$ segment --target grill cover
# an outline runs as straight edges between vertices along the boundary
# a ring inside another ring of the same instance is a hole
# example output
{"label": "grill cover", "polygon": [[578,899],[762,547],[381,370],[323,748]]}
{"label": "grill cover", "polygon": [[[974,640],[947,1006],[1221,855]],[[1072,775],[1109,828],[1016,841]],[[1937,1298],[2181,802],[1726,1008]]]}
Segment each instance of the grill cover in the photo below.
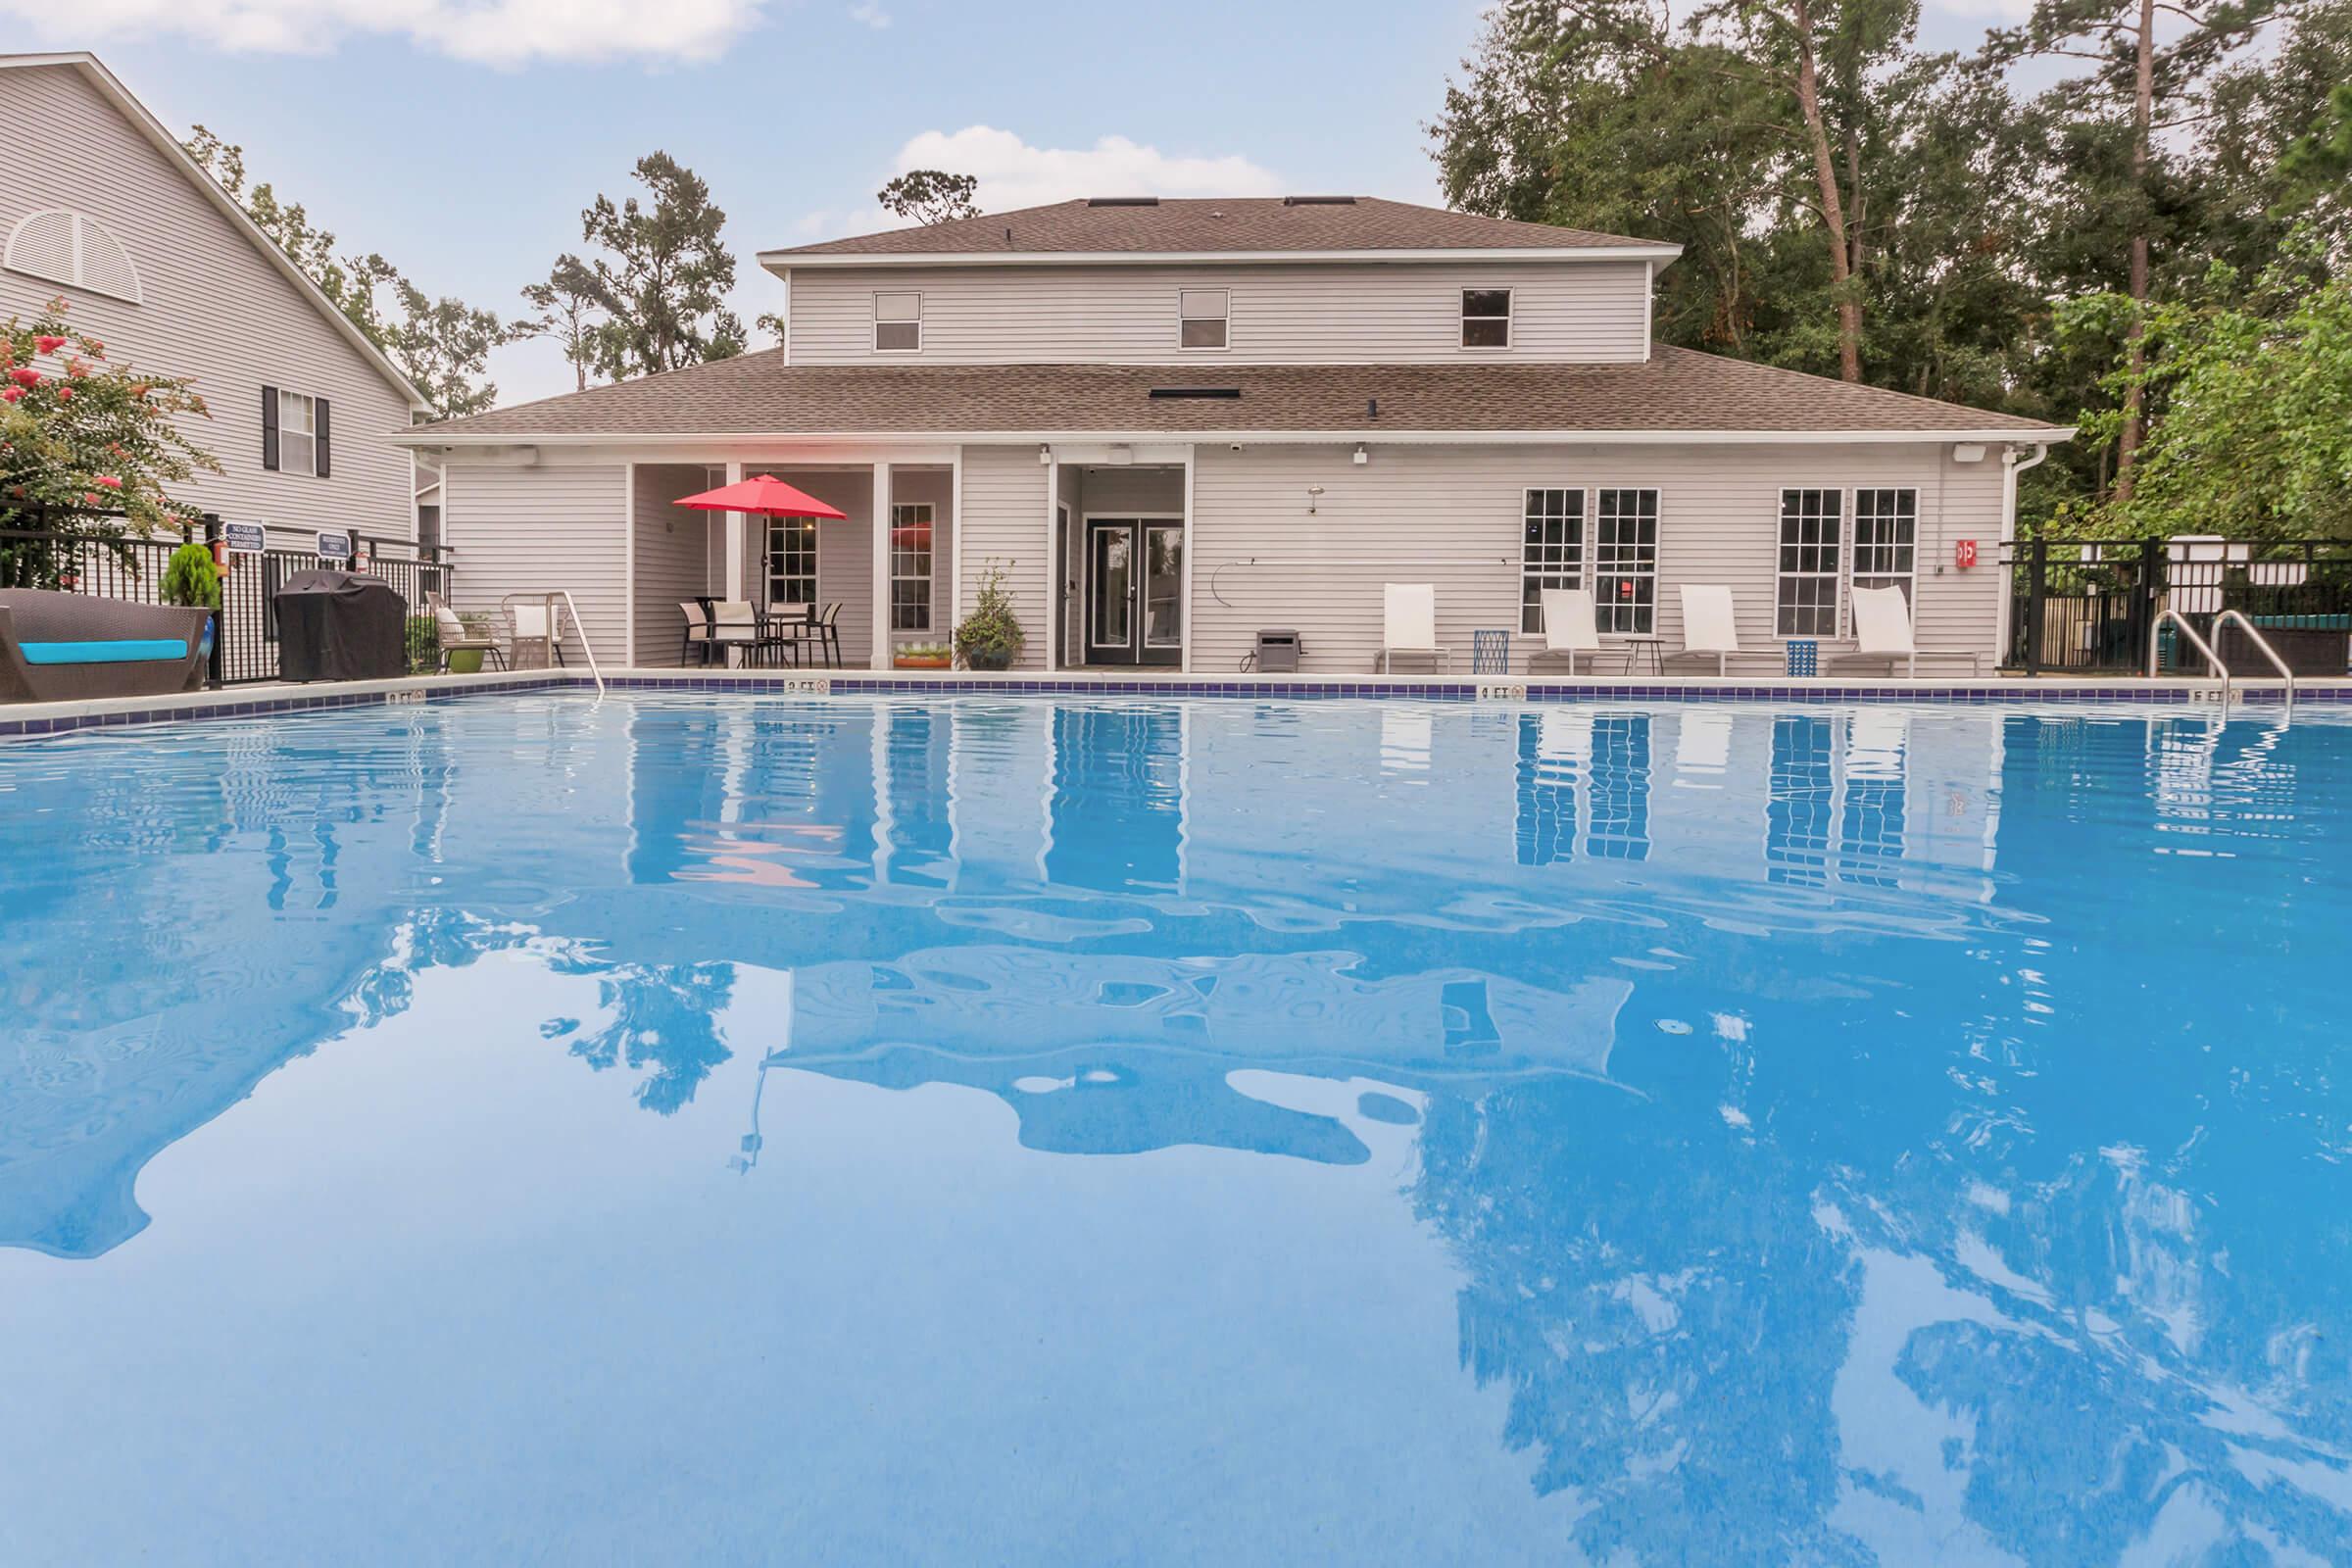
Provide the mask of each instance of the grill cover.
{"label": "grill cover", "polygon": [[366,574],[316,568],[295,573],[274,596],[279,638],[280,676],[289,681],[375,679],[406,674],[406,603],[386,581]]}

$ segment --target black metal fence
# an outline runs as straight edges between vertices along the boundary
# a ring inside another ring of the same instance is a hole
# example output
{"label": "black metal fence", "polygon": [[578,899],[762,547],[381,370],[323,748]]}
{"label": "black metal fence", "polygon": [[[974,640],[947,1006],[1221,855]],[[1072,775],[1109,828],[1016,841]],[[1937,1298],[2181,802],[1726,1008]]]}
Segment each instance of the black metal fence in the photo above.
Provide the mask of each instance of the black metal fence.
{"label": "black metal fence", "polygon": [[[428,594],[448,601],[452,568],[444,562],[384,556],[369,550],[368,539],[356,538],[365,565],[330,561],[312,552],[275,548],[224,557],[221,612],[214,643],[209,684],[217,685],[272,680],[281,673],[274,593],[297,572],[334,564],[364,570],[390,583],[408,606],[411,668],[429,669],[438,664],[438,640],[427,605]],[[52,520],[41,516],[8,518],[34,526],[0,525],[0,587],[42,588],[143,603],[161,603],[164,570],[172,553],[187,542],[217,542],[223,532],[220,519],[208,516],[202,531],[189,527],[176,536],[105,535],[102,529],[122,523],[118,515],[82,514],[71,527],[40,526]]]}
{"label": "black metal fence", "polygon": [[2341,649],[2352,644],[2352,540],[2257,541],[2194,538],[2091,541],[2034,538],[2009,548],[2012,607],[2006,663],[2029,673],[2145,673],[2152,645],[2162,669],[2202,661],[2156,618],[2167,607],[2182,614],[2210,641],[2212,620],[2227,609],[2241,612],[2267,634],[2307,634],[2325,662],[2326,634],[2340,633],[2334,673],[2342,673]]}

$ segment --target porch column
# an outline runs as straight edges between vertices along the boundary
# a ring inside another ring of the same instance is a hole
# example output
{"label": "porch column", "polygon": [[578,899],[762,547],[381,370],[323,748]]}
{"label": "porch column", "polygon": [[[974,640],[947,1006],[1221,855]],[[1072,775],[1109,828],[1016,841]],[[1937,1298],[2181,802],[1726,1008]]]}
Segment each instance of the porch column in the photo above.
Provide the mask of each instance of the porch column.
{"label": "porch column", "polygon": [[872,630],[869,664],[872,669],[887,670],[893,666],[893,652],[890,625],[890,564],[892,521],[892,464],[878,461],[873,466],[873,487],[871,538],[871,575]]}
{"label": "porch column", "polygon": [[1187,446],[1185,454],[1183,476],[1183,527],[1179,535],[1182,551],[1180,573],[1180,670],[1188,675],[1193,669],[1193,653],[1197,632],[1195,620],[1195,547],[1197,527],[1195,510],[1197,446]]}
{"label": "porch column", "polygon": [[1060,464],[1058,452],[1054,450],[1043,466],[1045,476],[1044,529],[1045,594],[1045,623],[1040,629],[1043,635],[1044,663],[1049,674],[1061,668],[1060,642],[1063,634],[1060,607],[1060,590],[1067,564],[1057,552],[1058,478]]}
{"label": "porch column", "polygon": [[[724,514],[723,542],[723,598],[731,602],[745,599],[745,518],[743,514],[731,511]],[[738,461],[730,461],[726,466],[726,482],[731,485],[743,479],[743,465]],[[736,656],[733,650],[721,649],[722,662],[732,663]]]}

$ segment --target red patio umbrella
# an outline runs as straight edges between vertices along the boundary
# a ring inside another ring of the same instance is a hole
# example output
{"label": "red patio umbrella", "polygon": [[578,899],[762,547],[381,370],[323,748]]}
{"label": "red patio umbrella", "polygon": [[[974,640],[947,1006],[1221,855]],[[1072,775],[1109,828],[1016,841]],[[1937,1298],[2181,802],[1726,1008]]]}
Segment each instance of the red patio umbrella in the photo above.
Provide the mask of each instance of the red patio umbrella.
{"label": "red patio umbrella", "polygon": [[848,514],[768,474],[760,474],[710,491],[683,498],[673,504],[699,510],[727,511],[774,516],[808,517],[846,520]]}

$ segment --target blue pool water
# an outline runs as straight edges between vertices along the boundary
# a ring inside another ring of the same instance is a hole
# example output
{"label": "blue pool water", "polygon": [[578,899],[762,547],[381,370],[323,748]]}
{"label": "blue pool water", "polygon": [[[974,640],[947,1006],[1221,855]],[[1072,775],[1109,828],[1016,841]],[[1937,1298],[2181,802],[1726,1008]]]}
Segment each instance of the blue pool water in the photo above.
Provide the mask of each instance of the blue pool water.
{"label": "blue pool water", "polygon": [[702,699],[545,696],[93,735],[0,750],[0,1562],[387,1561],[2060,1563],[2352,1560],[2352,1089],[2341,1070],[2352,906],[2352,725],[1982,710]]}

